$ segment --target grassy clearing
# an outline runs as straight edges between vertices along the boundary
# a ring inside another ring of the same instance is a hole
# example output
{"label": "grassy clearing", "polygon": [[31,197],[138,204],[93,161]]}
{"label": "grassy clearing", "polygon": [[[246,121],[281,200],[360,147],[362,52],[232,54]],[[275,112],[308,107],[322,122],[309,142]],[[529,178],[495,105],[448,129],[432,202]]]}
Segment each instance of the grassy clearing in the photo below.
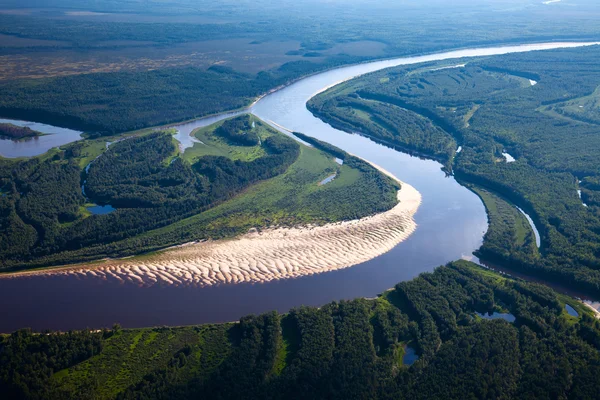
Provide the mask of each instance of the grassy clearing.
{"label": "grassy clearing", "polygon": [[81,154],[79,158],[79,165],[82,170],[91,162],[106,150],[106,145],[107,141],[103,139],[99,139],[97,140],[87,140],[81,150]]}
{"label": "grassy clearing", "polygon": [[541,107],[537,110],[552,117],[576,123],[580,123],[596,125],[600,124],[600,86],[591,94],[553,105]]}
{"label": "grassy clearing", "polygon": [[464,119],[464,127],[466,128],[470,127],[470,121],[474,115],[481,106],[482,105],[476,104],[465,114]]}
{"label": "grassy clearing", "polygon": [[[309,222],[313,219],[318,220],[326,219],[326,215],[319,215],[318,210],[307,210],[307,198],[314,193],[326,193],[337,187],[344,187],[353,183],[358,178],[353,170],[336,164],[332,157],[320,151],[303,146],[299,159],[281,176],[260,183],[249,189],[239,196],[208,211],[175,224],[179,226],[195,223],[206,223],[209,229],[217,229],[224,226],[235,227],[242,226],[246,227],[286,224],[297,222],[304,223]],[[317,185],[320,181],[339,170],[338,177],[329,184],[322,186]],[[170,225],[169,229],[178,228]]]}
{"label": "grassy clearing", "polygon": [[[233,160],[239,160],[247,162],[263,157],[266,153],[261,145],[253,146],[240,146],[230,143],[225,139],[214,134],[215,129],[222,125],[224,121],[196,130],[193,134],[201,143],[195,143],[193,147],[185,151],[182,155],[183,159],[192,163],[202,156],[210,155],[227,157]],[[268,137],[275,133],[269,127],[254,116],[250,116],[250,119],[255,125],[253,129],[261,139],[261,143]]]}

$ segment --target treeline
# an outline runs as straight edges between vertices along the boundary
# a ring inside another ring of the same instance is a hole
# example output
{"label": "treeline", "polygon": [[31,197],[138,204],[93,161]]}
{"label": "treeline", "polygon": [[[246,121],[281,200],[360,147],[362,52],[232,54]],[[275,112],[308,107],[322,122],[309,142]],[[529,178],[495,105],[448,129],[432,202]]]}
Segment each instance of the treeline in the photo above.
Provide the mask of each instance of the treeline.
{"label": "treeline", "polygon": [[[153,331],[132,331],[102,343],[104,348],[100,355],[86,353],[84,362],[69,369],[69,374],[49,375],[24,398],[34,398],[39,393],[47,393],[49,398],[93,398],[98,396],[123,399],[259,399],[461,399],[465,398],[518,399],[558,398],[587,399],[596,397],[600,368],[600,324],[588,315],[584,306],[571,303],[582,316],[570,317],[564,309],[563,296],[541,285],[511,280],[482,270],[467,262],[460,261],[400,284],[376,300],[357,300],[332,303],[318,308],[300,307],[283,316],[272,313],[242,318],[239,323],[214,327],[179,328],[167,335]],[[104,385],[113,378],[106,370],[117,371],[112,364],[119,363],[119,367],[132,368],[152,356],[151,350],[168,349],[170,356],[158,359],[145,376],[130,377],[126,386],[115,387],[110,396]],[[27,357],[44,358],[48,353],[48,347],[28,345],[4,359],[16,365]],[[511,313],[516,319],[513,324],[503,320],[486,320],[477,316],[489,312]],[[129,346],[127,340],[132,341],[133,357],[111,359],[107,354]],[[404,362],[406,345],[416,349],[419,359],[412,366]],[[79,386],[70,383],[84,372],[85,377]],[[18,332],[4,340],[15,342],[22,333]],[[175,348],[170,337],[184,337]],[[29,340],[49,340],[40,335],[34,335]]]}
{"label": "treeline", "polygon": [[17,140],[32,137],[38,136],[41,134],[38,132],[33,130],[28,127],[24,127],[18,126],[8,123],[0,123],[0,138],[3,137]]}
{"label": "treeline", "polygon": [[210,114],[247,106],[252,99],[274,86],[272,80],[239,73],[224,67],[213,67],[208,70],[188,67],[184,68],[139,72],[97,73],[37,80],[33,83],[26,81],[8,81],[0,84],[3,95],[0,101],[0,114],[7,117],[20,118],[83,130],[98,134],[112,134],[196,118]]}
{"label": "treeline", "polygon": [[275,69],[260,72],[254,75],[238,72],[228,67],[216,65],[207,69],[194,67],[168,68],[148,71],[96,73],[30,80],[25,79],[0,82],[0,89],[4,95],[0,99],[0,113],[3,117],[35,121],[85,131],[95,136],[107,135],[183,121],[248,106],[256,98],[272,89],[305,75],[339,65],[360,61],[361,57],[335,56],[322,63],[303,61],[291,61]]}
{"label": "treeline", "polygon": [[303,141],[313,146],[318,149],[330,154],[333,156],[345,161],[348,156],[348,153],[326,142],[321,141],[313,137],[304,134],[299,132],[293,132],[293,135],[297,137]]}
{"label": "treeline", "polygon": [[[600,50],[596,47],[508,55],[471,61],[464,67],[439,70],[433,65],[418,65],[377,72],[344,84],[342,89],[333,88],[310,101],[309,108],[317,115],[347,131],[359,129],[362,133],[380,140],[391,133],[403,130],[407,123],[398,119],[388,126],[382,123],[380,110],[395,108],[398,116],[412,111],[414,118],[425,118],[446,132],[446,136],[432,136],[430,130],[415,126],[411,135],[401,135],[415,141],[423,152],[434,158],[441,158],[435,147],[447,149],[449,134],[462,146],[462,153],[446,157],[451,163],[451,169],[459,181],[475,184],[501,196],[526,211],[534,220],[542,239],[541,256],[528,245],[523,246],[522,235],[502,226],[511,217],[491,219],[491,226],[480,255],[496,263],[563,283],[590,293],[600,294],[600,210],[595,182],[600,175],[596,161],[600,155],[596,137],[597,126],[570,117],[560,110],[577,108],[582,117],[589,115],[591,121],[595,118],[587,98],[595,92],[600,71],[598,64]],[[518,162],[505,163],[502,152],[509,152]],[[582,180],[582,200],[577,196],[578,180]],[[533,86],[528,79],[534,79],[539,82]],[[582,109],[576,104],[587,104]]]}

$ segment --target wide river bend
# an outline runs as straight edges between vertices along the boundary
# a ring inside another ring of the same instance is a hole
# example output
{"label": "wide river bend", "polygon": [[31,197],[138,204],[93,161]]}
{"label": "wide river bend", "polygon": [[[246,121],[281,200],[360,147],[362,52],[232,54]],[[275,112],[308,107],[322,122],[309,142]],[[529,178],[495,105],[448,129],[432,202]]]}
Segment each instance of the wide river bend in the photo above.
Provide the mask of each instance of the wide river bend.
{"label": "wide river bend", "polygon": [[[422,194],[422,203],[415,217],[418,226],[415,233],[388,253],[352,268],[294,279],[258,284],[224,285],[204,288],[164,286],[140,287],[133,284],[89,277],[59,276],[33,276],[14,279],[0,279],[0,332],[8,332],[23,327],[59,329],[96,328],[119,322],[125,327],[165,325],[182,325],[235,320],[246,314],[263,312],[274,309],[283,312],[300,305],[321,305],[331,301],[361,297],[372,297],[400,282],[453,260],[473,257],[472,253],[480,246],[487,227],[487,218],[484,207],[479,198],[442,171],[439,163],[414,157],[374,142],[364,137],[339,131],[313,116],[306,108],[306,102],[316,94],[336,84],[360,75],[389,67],[456,58],[484,56],[596,44],[592,43],[548,43],[528,45],[460,50],[424,56],[400,58],[339,68],[308,77],[262,98],[248,110],[255,115],[279,128],[302,132],[330,143],[380,166],[417,189]],[[229,113],[175,126],[180,131],[177,136],[183,148],[193,145],[190,131],[235,114]]]}

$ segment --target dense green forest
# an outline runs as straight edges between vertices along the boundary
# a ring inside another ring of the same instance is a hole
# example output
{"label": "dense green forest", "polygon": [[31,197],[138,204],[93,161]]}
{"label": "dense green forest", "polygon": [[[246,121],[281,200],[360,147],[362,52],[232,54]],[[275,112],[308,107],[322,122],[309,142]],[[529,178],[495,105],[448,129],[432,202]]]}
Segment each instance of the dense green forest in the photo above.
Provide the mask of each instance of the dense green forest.
{"label": "dense green forest", "polygon": [[[23,160],[0,160],[0,265],[5,269],[17,269],[93,260],[109,256],[128,256],[201,239],[230,237],[246,232],[251,228],[308,223],[324,223],[359,218],[390,209],[396,204],[397,184],[364,162],[344,154],[345,164],[340,166],[333,159],[341,153],[339,149],[331,149],[327,152],[307,147],[276,131],[252,116],[243,115],[197,131],[203,141],[181,155],[171,132],[154,131],[121,137],[109,144],[102,139],[88,140],[70,144],[41,156]],[[86,209],[91,202],[116,208],[112,213],[94,216]],[[334,172],[339,177],[329,185],[318,186],[319,182]],[[342,205],[330,201],[333,197],[344,201]],[[245,145],[238,145],[241,136]]]}
{"label": "dense green forest", "polygon": [[89,74],[40,80],[0,82],[3,95],[0,101],[0,115],[12,118],[23,118],[103,134],[111,134],[195,118],[214,113],[246,106],[256,97],[285,80],[285,71],[281,72],[283,78],[274,78],[270,73],[256,77],[234,71],[228,68],[216,66],[207,70],[196,68],[184,68],[155,71]]}
{"label": "dense green forest", "polygon": [[[541,285],[513,280],[479,268],[469,262],[459,261],[399,284],[376,299],[344,301],[317,308],[299,307],[284,315],[273,313],[244,317],[237,323],[178,328],[154,328],[125,330],[117,326],[110,330],[38,334],[24,330],[0,337],[0,390],[7,398],[22,399],[187,399],[200,398],[223,399],[301,399],[305,398],[342,399],[449,399],[528,399],[551,398],[587,399],[596,398],[600,369],[600,324],[581,303]],[[577,316],[568,315],[564,304],[570,304],[577,312]],[[514,322],[491,316],[514,317]],[[406,355],[415,351],[418,359]]]}
{"label": "dense green forest", "polygon": [[217,134],[234,143],[235,144],[245,146],[257,146],[260,142],[260,138],[252,129],[250,118],[233,118],[223,123],[215,132]]}
{"label": "dense green forest", "polygon": [[[412,148],[441,160],[459,181],[488,191],[503,204],[507,201],[524,209],[533,219],[541,235],[542,245],[539,252],[524,232],[514,224],[521,224],[515,211],[498,211],[498,201],[483,195],[490,216],[491,226],[478,256],[495,263],[561,282],[594,294],[600,293],[600,210],[598,203],[599,155],[596,95],[600,79],[600,48],[595,47],[547,51],[468,60],[450,61],[395,68],[374,73],[334,88],[310,101],[308,106],[314,114],[345,130],[358,130],[376,140],[406,148]],[[390,108],[403,118],[392,125],[384,117]],[[403,128],[419,125],[424,135],[418,135]],[[503,152],[513,155],[515,162],[506,162]],[[451,150],[457,143],[463,147],[459,154]],[[581,200],[576,194],[581,189]]]}
{"label": "dense green forest", "polygon": [[33,130],[28,127],[24,127],[18,126],[11,124],[0,123],[0,138],[7,138],[11,139],[16,140],[33,137],[41,135],[41,133]]}

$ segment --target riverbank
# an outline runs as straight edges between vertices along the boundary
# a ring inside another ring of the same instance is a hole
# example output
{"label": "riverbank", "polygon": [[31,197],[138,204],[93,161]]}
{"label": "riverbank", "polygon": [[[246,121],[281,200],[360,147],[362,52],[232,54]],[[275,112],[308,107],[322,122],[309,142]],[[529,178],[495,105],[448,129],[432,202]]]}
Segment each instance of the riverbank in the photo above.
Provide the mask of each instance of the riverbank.
{"label": "riverbank", "polygon": [[[82,275],[42,276],[25,279],[0,280],[0,301],[7,305],[2,330],[9,331],[24,326],[38,328],[69,329],[108,326],[117,321],[128,327],[163,325],[186,325],[234,320],[246,314],[256,314],[277,308],[281,313],[301,305],[321,306],[335,300],[362,297],[371,297],[388,289],[391,282],[407,281],[424,272],[431,272],[434,267],[464,257],[468,257],[481,246],[483,237],[488,228],[485,209],[479,198],[442,171],[438,162],[417,158],[394,150],[361,136],[348,134],[335,129],[313,116],[306,108],[306,101],[320,89],[340,80],[402,63],[429,61],[420,58],[342,68],[308,78],[265,97],[250,111],[264,121],[274,122],[295,132],[302,132],[383,167],[413,186],[422,194],[423,200],[415,217],[418,228],[411,236],[386,254],[354,267],[298,279],[282,279],[259,285],[214,285],[200,290],[172,285],[165,286],[139,287],[127,281],[123,285],[111,276],[105,283],[100,279],[77,279]],[[40,303],[52,297],[54,306],[40,313]],[[212,304],[212,307],[189,307],[190,304]],[[24,290],[36,295],[25,298],[21,297]],[[489,55],[500,49],[489,49],[483,55]],[[194,128],[209,124],[198,122]],[[336,184],[337,179],[322,188]],[[438,55],[444,59],[450,55]]]}
{"label": "riverbank", "polygon": [[[243,283],[259,283],[310,275],[347,268],[370,260],[389,251],[412,234],[417,226],[413,218],[421,202],[421,195],[415,188],[399,181],[402,187],[398,194],[398,204],[390,210],[370,217],[319,226],[309,226],[290,228],[272,228],[261,231],[253,230],[235,239],[211,241],[189,244],[148,256],[118,260],[109,260],[98,263],[1,275],[4,279],[38,275],[68,275],[76,277],[91,277],[132,282],[146,287],[157,284],[193,286],[201,287],[222,284]],[[375,166],[388,175],[392,175]]]}

